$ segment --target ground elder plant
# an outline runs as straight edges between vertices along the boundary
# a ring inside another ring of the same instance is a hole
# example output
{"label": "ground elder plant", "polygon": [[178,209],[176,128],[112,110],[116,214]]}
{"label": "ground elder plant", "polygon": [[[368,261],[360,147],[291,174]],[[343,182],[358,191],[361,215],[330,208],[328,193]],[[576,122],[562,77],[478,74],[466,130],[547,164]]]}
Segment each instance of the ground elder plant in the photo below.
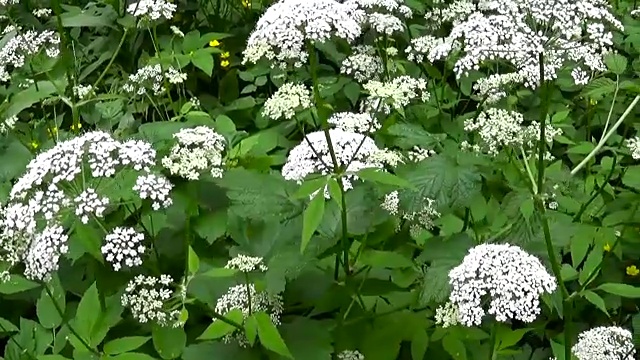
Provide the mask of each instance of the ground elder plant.
{"label": "ground elder plant", "polygon": [[583,360],[636,359],[640,327],[640,250],[640,145],[638,119],[640,96],[640,6],[628,0],[533,1],[399,0],[34,1],[0,1],[0,280],[0,335],[4,359],[159,359],[518,360]]}

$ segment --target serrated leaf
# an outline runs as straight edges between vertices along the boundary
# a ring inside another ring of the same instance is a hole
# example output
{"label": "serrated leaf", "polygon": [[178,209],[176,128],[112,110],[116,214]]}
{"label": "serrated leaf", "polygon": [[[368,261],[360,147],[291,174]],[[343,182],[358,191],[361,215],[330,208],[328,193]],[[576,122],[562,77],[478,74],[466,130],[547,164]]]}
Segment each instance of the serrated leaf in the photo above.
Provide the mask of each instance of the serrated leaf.
{"label": "serrated leaf", "polygon": [[6,295],[18,293],[39,287],[40,285],[37,283],[29,280],[20,275],[11,274],[7,281],[0,282],[0,294],[6,294]]}
{"label": "serrated leaf", "polygon": [[325,206],[324,191],[319,191],[310,202],[304,212],[303,219],[303,225],[301,241],[301,252],[304,252],[311,238],[321,222],[324,214]]}
{"label": "serrated leaf", "polygon": [[609,316],[606,305],[604,299],[594,292],[589,290],[585,290],[579,294],[592,304],[594,305],[604,313],[608,316]]}
{"label": "serrated leaf", "polygon": [[332,360],[331,355],[333,351],[332,340],[330,329],[331,322],[327,321],[320,321],[302,317],[297,317],[292,321],[278,327],[284,340],[292,354],[294,359],[315,360]]}
{"label": "serrated leaf", "polygon": [[604,62],[608,69],[615,74],[620,75],[626,70],[627,65],[627,61],[626,57],[618,53],[612,52],[608,52],[604,58]]}
{"label": "serrated leaf", "polygon": [[152,338],[154,347],[163,360],[175,359],[180,356],[185,348],[187,340],[185,330],[181,327],[174,327],[166,326],[166,327],[155,325],[152,330]]}
{"label": "serrated leaf", "polygon": [[640,298],[640,287],[636,287],[631,285],[619,283],[606,283],[597,287],[596,289],[615,295],[620,296],[626,298]]}
{"label": "serrated leaf", "polygon": [[[200,340],[209,340],[218,339],[233,332],[238,329],[234,326],[223,321],[216,319],[210,324],[198,338]],[[226,318],[239,324],[243,323],[243,314],[241,309],[235,309],[225,314],[221,314]]]}
{"label": "serrated leaf", "polygon": [[601,77],[592,80],[584,87],[583,91],[583,95],[597,99],[601,98],[605,94],[613,93],[615,90],[615,82],[609,78]]}
{"label": "serrated leaf", "polygon": [[364,265],[380,268],[403,268],[412,267],[413,263],[411,259],[407,258],[396,252],[375,250],[371,249],[367,249],[360,255],[359,261]]}
{"label": "serrated leaf", "polygon": [[64,314],[66,306],[65,295],[65,291],[60,282],[57,275],[54,274],[48,284],[51,294],[53,298],[49,296],[47,289],[43,289],[41,295],[36,304],[36,311],[40,324],[47,329],[55,328],[61,324],[63,319],[60,313]]}
{"label": "serrated leaf", "polygon": [[214,65],[213,55],[208,51],[204,49],[196,50],[191,57],[191,61],[195,66],[201,70],[206,74],[211,77],[213,69]]}
{"label": "serrated leaf", "polygon": [[405,180],[395,175],[385,171],[373,168],[366,168],[361,170],[357,173],[358,177],[366,181],[370,181],[382,184],[394,185],[399,187],[408,188],[415,188],[412,184]]}
{"label": "serrated leaf", "polygon": [[258,312],[252,315],[257,320],[258,336],[261,344],[266,348],[274,352],[290,359],[294,359],[279,333],[278,330],[271,320],[270,316],[263,312]]}

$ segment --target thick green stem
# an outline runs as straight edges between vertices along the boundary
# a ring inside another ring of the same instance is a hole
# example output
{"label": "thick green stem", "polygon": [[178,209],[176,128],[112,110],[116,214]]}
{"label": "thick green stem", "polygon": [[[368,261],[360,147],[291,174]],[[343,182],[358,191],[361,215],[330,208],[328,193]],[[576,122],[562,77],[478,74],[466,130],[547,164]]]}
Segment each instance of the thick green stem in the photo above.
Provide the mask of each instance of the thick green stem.
{"label": "thick green stem", "polygon": [[618,120],[605,135],[591,152],[576,167],[571,171],[571,175],[575,175],[579,171],[596,155],[608,140],[615,132],[632,110],[637,104],[640,100],[640,95],[637,95]]}
{"label": "thick green stem", "polygon": [[253,314],[252,313],[252,306],[251,291],[249,277],[247,272],[244,273],[246,289],[247,293],[247,302],[249,315]]}
{"label": "thick green stem", "polygon": [[563,302],[564,327],[564,358],[569,360],[573,357],[571,357],[572,337],[572,325],[573,298],[566,298]]}
{"label": "thick green stem", "polygon": [[495,320],[492,326],[490,335],[489,354],[488,359],[491,360],[495,360],[497,357],[497,353],[495,352],[497,337],[498,322],[496,321]]}

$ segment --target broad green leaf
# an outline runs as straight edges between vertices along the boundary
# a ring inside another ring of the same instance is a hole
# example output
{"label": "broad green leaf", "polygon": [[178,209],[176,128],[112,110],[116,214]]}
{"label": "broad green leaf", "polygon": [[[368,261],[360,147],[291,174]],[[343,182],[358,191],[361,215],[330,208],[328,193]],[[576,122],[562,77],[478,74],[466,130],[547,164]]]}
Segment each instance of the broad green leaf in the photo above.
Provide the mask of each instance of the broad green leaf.
{"label": "broad green leaf", "polygon": [[[223,321],[216,319],[210,324],[198,338],[200,340],[209,340],[218,339],[226,335],[234,332],[238,328]],[[226,314],[221,314],[226,318],[230,320],[239,324],[242,324],[243,320],[243,315],[242,310],[236,309],[231,311]]]}
{"label": "broad green leaf", "polygon": [[467,360],[467,354],[465,344],[456,336],[452,334],[446,334],[442,341],[442,344],[444,348],[451,356],[454,360]]}
{"label": "broad green leaf", "polygon": [[18,139],[12,138],[7,141],[3,141],[0,147],[0,157],[7,159],[11,159],[11,161],[4,162],[0,168],[0,181],[10,181],[16,178],[23,173],[27,165],[33,157],[30,151]]}
{"label": "broad green leaf", "polygon": [[627,167],[622,180],[623,184],[632,187],[636,189],[640,189],[640,165],[633,165]]}
{"label": "broad green leaf", "polygon": [[204,276],[208,277],[217,278],[231,277],[238,273],[238,269],[226,268],[212,268],[200,274],[200,276]]}
{"label": "broad green leaf", "polygon": [[115,355],[123,353],[132,351],[137,349],[149,341],[151,337],[145,336],[132,336],[128,337],[125,337],[112,340],[106,343],[103,348],[104,353],[108,355]]}
{"label": "broad green leaf", "polygon": [[363,251],[358,261],[364,265],[368,265],[373,267],[382,268],[405,268],[413,266],[413,262],[408,258],[396,252],[367,249],[368,250]]}
{"label": "broad green leaf", "polygon": [[593,243],[594,233],[595,228],[591,226],[581,226],[577,228],[577,231],[572,234],[570,246],[571,246],[571,256],[573,267],[576,268],[578,267],[588,253],[589,249]]}
{"label": "broad green leaf", "polygon": [[9,321],[3,318],[0,318],[0,333],[2,334],[6,334],[19,331],[18,327]]}
{"label": "broad green leaf", "polygon": [[386,131],[392,136],[396,137],[394,143],[400,147],[405,149],[409,149],[415,146],[419,146],[427,149],[432,148],[446,138],[446,135],[442,134],[431,134],[425,130],[422,126],[410,123],[398,123],[390,126]]}
{"label": "broad green leaf", "polygon": [[61,314],[65,313],[66,306],[65,295],[65,291],[60,282],[57,275],[54,274],[47,285],[53,298],[48,295],[47,288],[43,289],[40,297],[36,305],[36,312],[41,325],[49,329],[57,327],[61,324],[63,319]]}
{"label": "broad green leaf", "polygon": [[181,327],[173,327],[169,326],[165,327],[155,325],[152,330],[152,338],[154,347],[162,359],[174,359],[180,356],[186,346],[186,342],[187,340],[185,330]]}
{"label": "broad green leaf", "polygon": [[114,22],[118,16],[113,7],[109,6],[99,7],[94,5],[86,7],[83,9],[74,6],[64,5],[65,10],[60,17],[63,27],[87,27],[91,28],[106,27],[114,28]]}
{"label": "broad green leaf", "polygon": [[609,314],[607,310],[606,304],[603,298],[601,297],[596,293],[590,290],[583,290],[580,295],[599,309],[608,316],[609,316]]}
{"label": "broad green leaf", "polygon": [[245,322],[244,327],[245,334],[249,343],[252,347],[255,343],[258,335],[258,327],[257,320],[254,316],[250,316]]}
{"label": "broad green leaf", "polygon": [[584,284],[589,278],[594,279],[593,273],[599,271],[599,266],[603,260],[603,248],[595,246],[591,251],[587,257],[585,261],[579,276],[579,280],[580,284]]}
{"label": "broad green leaf", "polygon": [[292,354],[294,359],[315,360],[332,360],[331,355],[333,351],[332,340],[330,329],[331,321],[320,321],[311,319],[304,317],[297,317],[293,320],[280,326],[279,329],[285,342]]}
{"label": "broad green leaf", "polygon": [[53,94],[57,92],[57,88],[64,89],[66,86],[66,78],[55,82],[47,81],[41,81],[31,86],[27,89],[19,92],[10,98],[9,106],[3,116],[8,117],[18,115],[21,111],[30,107],[34,104],[43,100]]}
{"label": "broad green leaf", "polygon": [[155,360],[157,359],[153,357],[144,353],[128,352],[127,353],[123,353],[113,356],[109,357],[109,360]]}
{"label": "broad green leaf", "polygon": [[101,315],[101,306],[99,298],[99,293],[95,282],[86,290],[77,308],[75,318],[73,322],[73,326],[78,333],[85,341],[90,342],[91,337],[94,327],[98,322]]}
{"label": "broad green leaf", "polygon": [[305,180],[300,186],[298,190],[292,197],[295,199],[308,199],[310,195],[317,191],[322,189],[326,186],[328,181],[331,177],[327,176],[322,176],[317,178]]}
{"label": "broad green leaf", "polygon": [[6,295],[18,293],[36,288],[40,286],[38,283],[28,280],[21,275],[11,274],[7,281],[0,282],[0,294],[6,294]]}
{"label": "broad green leaf", "polygon": [[395,175],[382,170],[371,168],[366,168],[361,170],[357,173],[358,177],[366,181],[370,181],[382,184],[394,185],[399,187],[408,188],[415,188],[412,184],[405,180]]}
{"label": "broad green leaf", "polygon": [[411,341],[411,350],[412,360],[423,360],[425,356],[426,351],[429,345],[429,336],[425,330],[420,329],[414,333],[413,339]]}
{"label": "broad green leaf", "polygon": [[627,61],[626,57],[617,53],[611,52],[604,55],[604,60],[605,64],[610,71],[620,76],[626,69],[627,65]]}
{"label": "broad green leaf", "polygon": [[228,217],[227,211],[220,210],[222,211],[201,213],[195,221],[194,228],[198,235],[206,240],[210,244],[212,244],[226,233]]}
{"label": "broad green leaf", "polygon": [[500,327],[498,333],[496,337],[497,341],[497,350],[502,350],[517,344],[527,332],[531,331],[531,329],[527,328],[513,330],[507,327]]}
{"label": "broad green leaf", "polygon": [[325,206],[324,191],[319,191],[310,202],[304,212],[303,219],[303,225],[301,243],[301,252],[304,252],[311,238],[321,222],[324,214]]}
{"label": "broad green leaf", "polygon": [[260,339],[260,343],[266,348],[287,358],[294,359],[279,333],[277,328],[272,322],[270,316],[263,312],[258,312],[252,315],[256,319],[258,330],[258,338]]}
{"label": "broad green leaf", "polygon": [[200,265],[200,261],[198,256],[191,246],[189,246],[188,253],[188,270],[190,275],[193,275],[197,273],[199,269]]}
{"label": "broad green leaf", "polygon": [[195,51],[191,58],[192,63],[198,68],[202,70],[207,75],[211,76],[213,71],[214,63],[213,57],[211,53],[203,49]]}
{"label": "broad green leaf", "polygon": [[599,77],[592,80],[584,87],[583,91],[583,95],[596,99],[600,99],[603,95],[615,92],[615,82],[608,78],[603,77]]}
{"label": "broad green leaf", "polygon": [[606,283],[597,287],[596,289],[615,295],[620,296],[626,298],[640,298],[640,287],[636,287],[631,285],[619,283]]}

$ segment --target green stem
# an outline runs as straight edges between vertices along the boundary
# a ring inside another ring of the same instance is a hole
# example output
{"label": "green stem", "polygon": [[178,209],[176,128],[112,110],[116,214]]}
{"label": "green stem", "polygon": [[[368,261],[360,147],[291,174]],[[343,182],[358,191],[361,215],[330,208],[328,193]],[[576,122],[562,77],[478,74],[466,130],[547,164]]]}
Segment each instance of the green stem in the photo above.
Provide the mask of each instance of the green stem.
{"label": "green stem", "polygon": [[250,284],[249,277],[247,272],[244,273],[246,289],[247,293],[247,301],[249,316],[252,314],[252,301],[251,297]]}
{"label": "green stem", "polygon": [[523,148],[521,146],[520,148],[521,154],[523,158],[524,166],[526,170],[526,172],[530,180],[532,187],[533,194],[537,194],[538,192],[538,188],[535,181],[534,177],[529,165],[528,160],[525,153]]}
{"label": "green stem", "polygon": [[341,196],[341,214],[342,236],[343,266],[346,278],[350,276],[351,272],[349,261],[349,257],[350,245],[348,241],[347,215],[346,195],[345,193],[344,186],[341,177],[337,182],[340,190]]}
{"label": "green stem", "polygon": [[582,169],[600,150],[608,140],[615,132],[632,110],[637,104],[640,100],[640,95],[637,95],[618,120],[611,128],[590,153],[570,172],[572,176]]}
{"label": "green stem", "polygon": [[[98,351],[90,346],[83,337],[82,338],[72,325],[67,322],[69,321],[64,320],[64,324],[68,327],[71,332],[82,344],[85,348],[96,355],[101,355]],[[53,294],[47,283],[43,283],[44,287],[47,294],[51,299],[57,312],[62,319],[65,319],[64,313],[61,308]]]}
{"label": "green stem", "polygon": [[572,343],[572,326],[573,298],[567,298],[563,300],[564,328],[564,359],[571,359],[572,357],[571,351]]}
{"label": "green stem", "polygon": [[92,86],[92,91],[96,91],[97,87],[101,81],[105,76],[111,67],[120,51],[123,45],[126,38],[127,32],[128,34],[128,29],[125,29],[120,40],[118,45],[115,51],[109,61],[106,67],[99,76]]}
{"label": "green stem", "polygon": [[490,341],[489,354],[488,358],[489,360],[493,360],[497,359],[497,354],[495,351],[497,339],[497,335],[498,323],[499,322],[495,321],[494,322],[491,329],[490,336]]}
{"label": "green stem", "polygon": [[544,56],[542,52],[539,53],[539,61],[540,91],[541,103],[539,137],[538,167],[537,192],[543,192],[544,176],[545,168],[544,157],[546,149],[546,135],[545,137],[547,110],[547,96],[548,98],[547,89],[547,83],[544,78]]}

